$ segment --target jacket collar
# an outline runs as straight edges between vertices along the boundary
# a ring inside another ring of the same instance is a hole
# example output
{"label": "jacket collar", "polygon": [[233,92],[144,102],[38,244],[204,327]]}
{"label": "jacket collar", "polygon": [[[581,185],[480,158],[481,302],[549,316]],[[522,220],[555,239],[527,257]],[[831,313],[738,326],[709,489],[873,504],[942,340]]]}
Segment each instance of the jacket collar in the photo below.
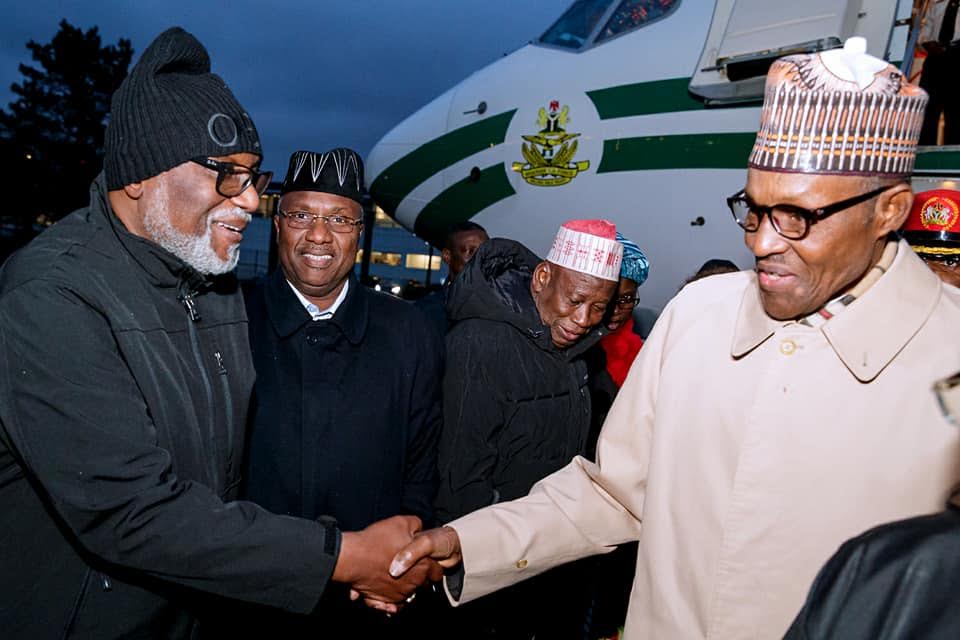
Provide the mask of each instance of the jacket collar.
{"label": "jacket collar", "polygon": [[161,287],[178,287],[182,293],[193,293],[203,290],[210,284],[210,280],[199,273],[180,259],[153,242],[132,233],[127,229],[113,211],[109,201],[104,174],[101,172],[91,185],[89,214],[98,220],[101,225],[111,229],[124,249],[143,270],[152,284]]}
{"label": "jacket collar", "polygon": [[[837,355],[852,374],[861,382],[870,382],[888,365],[924,324],[934,310],[942,291],[941,281],[915,254],[905,242],[900,240],[897,255],[889,271],[843,312],[835,316],[820,328]],[[778,321],[768,316],[763,310],[755,275],[744,294],[738,314],[731,351],[731,355],[736,359],[746,355],[769,338],[779,328],[794,321]]]}
{"label": "jacket collar", "polygon": [[[288,283],[282,267],[277,267],[269,277],[265,289],[265,298],[267,313],[278,336],[284,338],[291,336],[305,325],[314,321],[298,299]],[[361,287],[352,273],[348,276],[349,283],[346,297],[331,319],[317,321],[330,323],[338,328],[351,344],[357,345],[362,341],[368,323],[369,313],[367,296],[371,294],[363,287]]]}

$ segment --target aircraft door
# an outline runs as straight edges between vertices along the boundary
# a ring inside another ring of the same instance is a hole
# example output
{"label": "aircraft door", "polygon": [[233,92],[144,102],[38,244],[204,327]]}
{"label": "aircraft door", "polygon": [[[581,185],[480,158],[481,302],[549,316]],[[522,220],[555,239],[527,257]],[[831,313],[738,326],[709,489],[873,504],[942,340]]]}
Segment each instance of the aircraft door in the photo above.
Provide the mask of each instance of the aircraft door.
{"label": "aircraft door", "polygon": [[797,53],[818,51],[840,47],[847,38],[856,35],[867,37],[868,52],[878,57],[885,57],[897,7],[896,2],[873,0],[805,0],[801,2],[776,2],[769,0],[717,0],[710,30],[700,60],[689,87],[691,92],[715,103],[731,103],[753,101],[762,98],[765,75],[771,63],[781,56]]}

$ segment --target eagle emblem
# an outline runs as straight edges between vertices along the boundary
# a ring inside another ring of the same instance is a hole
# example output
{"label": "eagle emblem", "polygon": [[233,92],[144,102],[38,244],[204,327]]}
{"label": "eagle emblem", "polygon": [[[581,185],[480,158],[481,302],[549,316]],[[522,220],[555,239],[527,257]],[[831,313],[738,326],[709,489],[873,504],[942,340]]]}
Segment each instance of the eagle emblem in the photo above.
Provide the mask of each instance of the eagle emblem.
{"label": "eagle emblem", "polygon": [[590,161],[574,161],[578,146],[579,133],[568,133],[565,128],[570,120],[568,104],[561,108],[558,100],[552,100],[547,108],[541,107],[538,112],[537,124],[540,130],[535,134],[521,136],[525,141],[520,149],[525,162],[513,162],[512,170],[519,172],[526,182],[535,186],[560,186],[568,183],[581,172],[589,168]]}

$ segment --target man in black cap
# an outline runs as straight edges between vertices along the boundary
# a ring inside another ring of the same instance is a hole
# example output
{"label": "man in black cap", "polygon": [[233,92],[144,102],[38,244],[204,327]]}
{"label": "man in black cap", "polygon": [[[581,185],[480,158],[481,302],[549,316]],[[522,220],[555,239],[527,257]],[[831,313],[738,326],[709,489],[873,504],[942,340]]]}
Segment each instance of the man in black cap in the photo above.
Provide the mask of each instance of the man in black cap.
{"label": "man in black cap", "polygon": [[149,46],[113,98],[106,140],[105,169],[92,185],[90,205],[68,216],[8,261],[0,273],[0,547],[0,627],[5,638],[191,638],[207,594],[306,613],[314,609],[330,580],[346,582],[364,597],[396,602],[408,596],[429,571],[423,567],[419,578],[403,584],[386,576],[388,549],[408,539],[421,523],[415,518],[395,518],[357,533],[341,533],[335,523],[273,515],[249,502],[232,501],[239,485],[245,416],[254,378],[241,297],[228,273],[236,263],[242,233],[271,175],[259,171],[260,143],[252,121],[219,77],[210,73],[209,54],[193,36],[176,27],[163,33]]}
{"label": "man in black cap", "polygon": [[[399,514],[412,514],[430,522],[437,482],[436,461],[441,414],[442,343],[419,310],[405,302],[360,286],[353,273],[362,223],[363,162],[353,150],[339,148],[321,153],[300,150],[291,157],[274,223],[278,240],[279,267],[247,293],[246,300],[256,380],[243,496],[273,512],[312,519],[324,514],[335,517],[345,529],[361,529],[378,520]],[[266,623],[285,637],[316,636],[319,625],[328,633],[371,634],[396,628],[408,615],[390,621],[333,591],[325,597],[325,604],[313,619],[277,618]]]}

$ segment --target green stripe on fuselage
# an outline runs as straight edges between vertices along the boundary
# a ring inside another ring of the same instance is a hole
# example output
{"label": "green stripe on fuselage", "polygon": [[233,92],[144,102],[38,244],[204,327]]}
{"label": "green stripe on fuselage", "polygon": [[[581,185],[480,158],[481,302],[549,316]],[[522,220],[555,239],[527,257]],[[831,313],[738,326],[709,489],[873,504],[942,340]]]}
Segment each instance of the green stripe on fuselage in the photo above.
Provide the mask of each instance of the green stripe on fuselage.
{"label": "green stripe on fuselage", "polygon": [[481,171],[478,179],[465,178],[449,187],[424,206],[415,223],[415,234],[440,247],[444,236],[451,225],[468,220],[487,207],[503,199],[516,194],[507,176],[504,162],[487,167]]}
{"label": "green stripe on fuselage", "polygon": [[616,86],[585,92],[593,102],[601,120],[616,118],[682,111],[698,110],[706,108],[704,102],[691,96],[688,91],[690,77],[685,78],[675,78]]}
{"label": "green stripe on fuselage", "polygon": [[960,168],[960,150],[949,149],[933,149],[931,150],[919,150],[917,156],[915,164],[915,170],[922,171],[944,171],[957,172]]}
{"label": "green stripe on fuselage", "polygon": [[602,158],[596,173],[647,170],[682,169],[742,169],[746,167],[748,157],[756,137],[756,132],[732,133],[686,134],[651,136],[605,140]]}
{"label": "green stripe on fuselage", "polygon": [[507,129],[516,109],[514,109],[460,128],[443,135],[419,147],[396,161],[379,174],[371,185],[370,190],[376,202],[389,214],[394,214],[400,202],[416,187],[437,173],[463,159],[480,151],[503,143]]}

